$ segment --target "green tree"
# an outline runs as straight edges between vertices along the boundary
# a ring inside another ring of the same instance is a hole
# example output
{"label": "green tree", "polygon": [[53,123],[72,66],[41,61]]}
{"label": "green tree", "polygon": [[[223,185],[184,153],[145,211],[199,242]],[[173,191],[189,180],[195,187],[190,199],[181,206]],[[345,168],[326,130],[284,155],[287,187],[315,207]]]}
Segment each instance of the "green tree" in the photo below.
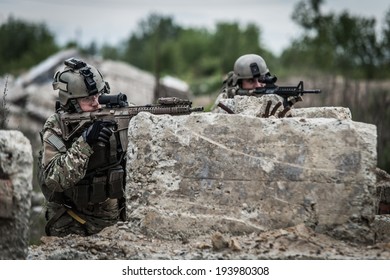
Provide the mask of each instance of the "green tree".
{"label": "green tree", "polygon": [[99,52],[104,58],[114,60],[120,60],[121,58],[121,52],[117,47],[106,44],[104,44],[101,48]]}
{"label": "green tree", "polygon": [[209,51],[211,44],[211,34],[205,29],[200,29],[188,28],[181,31],[179,36],[176,41],[173,51],[175,55],[174,60],[174,72],[172,73],[182,78],[192,80],[201,77],[213,74],[216,70],[218,66],[215,58],[213,58],[209,55]]}
{"label": "green tree", "polygon": [[[270,54],[261,46],[261,31],[259,27],[253,24],[249,24],[242,29],[238,23],[221,22],[217,24],[215,33],[210,46],[213,56],[217,56],[221,62],[217,70],[220,72],[225,73],[232,70],[235,60],[240,56],[244,54],[253,53],[260,54],[265,57]],[[267,53],[267,55],[263,54]]]}
{"label": "green tree", "polygon": [[182,28],[177,25],[172,18],[153,14],[140,22],[137,31],[131,35],[126,44],[123,56],[124,60],[140,68],[154,73],[158,77],[164,75],[173,75],[184,79],[191,84],[195,94],[209,93],[215,91],[221,84],[223,75],[232,70],[234,62],[240,55],[247,53],[259,53],[267,60],[275,60],[274,56],[263,48],[261,44],[261,30],[254,23],[240,28],[239,23],[218,23],[215,32],[211,32],[203,28]]}
{"label": "green tree", "polygon": [[159,72],[162,64],[164,65],[164,69],[171,69],[173,63],[168,52],[170,48],[163,45],[168,44],[176,39],[181,28],[175,24],[172,18],[158,15],[156,14],[151,14],[146,20],[142,20],[138,25],[138,30],[134,33],[131,36],[127,42],[124,52],[123,59],[128,62],[136,66],[154,73]]}
{"label": "green tree", "polygon": [[175,67],[175,55],[172,51],[175,45],[174,42],[177,38],[181,30],[181,28],[175,24],[171,17],[166,17],[155,14],[151,14],[146,20],[142,20],[138,25],[139,31],[132,35],[128,41],[124,53],[123,59],[128,62],[143,69],[151,72],[155,74],[157,84],[155,94],[156,98],[159,94],[159,81],[163,71],[172,72]]}
{"label": "green tree", "polygon": [[375,27],[376,22],[374,18],[367,18],[351,15],[347,12],[343,12],[339,15],[331,13],[325,15],[321,13],[320,8],[324,1],[322,0],[308,0],[299,2],[296,6],[292,17],[294,21],[304,29],[304,33],[302,38],[296,39],[289,49],[286,50],[281,57],[284,63],[296,66],[300,68],[304,65],[309,69],[313,69],[320,68],[322,72],[337,74],[350,78],[363,78],[369,80],[377,76],[380,58],[380,48],[376,34]]}
{"label": "green tree", "polygon": [[292,69],[295,71],[300,70],[310,72],[314,69],[320,69],[325,72],[333,72],[335,69],[334,44],[332,36],[332,29],[334,25],[334,14],[325,15],[321,14],[320,10],[323,0],[310,0],[298,2],[294,9],[292,20],[303,28],[304,32],[302,37],[294,40],[291,46],[282,53],[281,59],[285,67]]}
{"label": "green tree", "polygon": [[352,16],[345,12],[338,16],[337,20],[332,29],[333,39],[335,47],[334,53],[335,51],[336,66],[342,74],[344,76],[349,76],[355,78],[373,79],[376,75],[379,63],[378,59],[380,56],[380,48],[376,36],[375,25],[376,23],[374,18],[367,18]]}
{"label": "green tree", "polygon": [[7,73],[11,73],[16,74],[23,70],[31,67],[56,52],[58,48],[54,41],[54,37],[44,24],[34,24],[19,20],[9,17],[6,23],[2,24],[0,27],[0,36],[1,40],[0,49],[0,75]]}
{"label": "green tree", "polygon": [[380,72],[382,77],[389,77],[390,73],[390,8],[389,8],[385,15],[384,20],[384,24],[382,30],[382,39],[380,43],[381,54],[383,59]]}

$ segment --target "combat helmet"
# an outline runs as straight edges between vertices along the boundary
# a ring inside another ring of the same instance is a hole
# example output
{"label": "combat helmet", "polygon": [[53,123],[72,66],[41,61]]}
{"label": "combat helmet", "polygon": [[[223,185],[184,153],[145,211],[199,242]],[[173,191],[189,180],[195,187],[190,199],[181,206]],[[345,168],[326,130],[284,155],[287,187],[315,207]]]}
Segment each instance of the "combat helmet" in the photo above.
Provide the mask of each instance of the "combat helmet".
{"label": "combat helmet", "polygon": [[67,111],[75,111],[80,112],[81,110],[76,100],[77,98],[86,97],[100,93],[104,93],[108,94],[110,89],[109,84],[105,82],[102,75],[94,66],[90,65],[79,59],[73,58],[64,61],[65,67],[63,71],[58,71],[55,73],[52,85],[54,90],[59,90],[59,102],[61,108]]}
{"label": "combat helmet", "polygon": [[237,85],[238,81],[243,79],[258,78],[265,77],[270,75],[269,70],[264,59],[260,56],[255,54],[247,54],[241,56],[236,60],[234,64],[233,75],[233,86]]}

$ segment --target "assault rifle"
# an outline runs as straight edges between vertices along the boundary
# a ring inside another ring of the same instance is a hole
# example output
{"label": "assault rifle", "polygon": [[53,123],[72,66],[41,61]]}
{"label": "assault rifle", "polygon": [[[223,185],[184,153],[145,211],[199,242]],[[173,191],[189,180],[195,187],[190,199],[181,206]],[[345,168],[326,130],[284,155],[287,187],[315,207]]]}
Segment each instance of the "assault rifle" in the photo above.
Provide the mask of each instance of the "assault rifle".
{"label": "assault rifle", "polygon": [[91,125],[96,120],[112,123],[114,132],[119,132],[120,141],[123,143],[127,143],[127,130],[130,119],[141,112],[147,112],[158,115],[164,114],[175,115],[186,115],[195,112],[204,111],[203,107],[192,107],[192,101],[181,99],[174,97],[163,97],[158,99],[156,104],[150,104],[142,106],[128,106],[126,95],[120,93],[117,95],[101,95],[98,102],[106,106],[94,112],[70,113],[66,112],[60,113],[61,126],[63,133],[63,139],[68,140],[74,136],[82,133],[84,129]]}
{"label": "assault rifle", "polygon": [[242,89],[237,89],[233,95],[256,96],[260,96],[270,94],[275,94],[280,96],[284,99],[283,106],[290,106],[288,98],[291,97],[299,97],[305,94],[318,94],[322,91],[318,89],[308,90],[304,90],[303,81],[300,81],[297,86],[278,86],[273,83],[266,83],[265,87],[248,90]]}

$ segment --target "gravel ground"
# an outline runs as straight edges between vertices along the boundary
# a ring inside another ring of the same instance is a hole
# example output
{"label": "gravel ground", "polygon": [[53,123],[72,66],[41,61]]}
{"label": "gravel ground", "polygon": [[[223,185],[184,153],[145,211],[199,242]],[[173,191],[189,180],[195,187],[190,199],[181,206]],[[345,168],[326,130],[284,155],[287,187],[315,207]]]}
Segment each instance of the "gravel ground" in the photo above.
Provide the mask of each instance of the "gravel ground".
{"label": "gravel ground", "polygon": [[120,223],[114,226],[110,227],[95,235],[87,237],[72,235],[63,238],[42,236],[40,245],[32,245],[29,249],[28,259],[33,260],[44,259],[66,260],[70,259],[75,260],[93,259],[108,260],[227,260],[237,259],[244,260],[248,259],[253,260],[260,259],[264,260],[285,259],[291,259],[300,260],[304,259],[337,260],[359,260],[390,259],[390,243],[380,243],[372,245],[363,245],[353,244],[331,238],[325,235],[316,233],[309,228],[303,225],[260,233],[238,236],[223,235],[217,232],[207,236],[200,236],[196,239],[186,240],[164,240],[144,235],[136,228],[124,223]]}

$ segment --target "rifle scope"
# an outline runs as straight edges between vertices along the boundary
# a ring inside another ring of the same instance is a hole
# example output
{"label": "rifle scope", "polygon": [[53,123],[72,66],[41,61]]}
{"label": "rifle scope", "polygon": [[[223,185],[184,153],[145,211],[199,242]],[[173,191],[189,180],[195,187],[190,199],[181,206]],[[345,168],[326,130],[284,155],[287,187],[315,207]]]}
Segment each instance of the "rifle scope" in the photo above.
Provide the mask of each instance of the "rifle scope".
{"label": "rifle scope", "polygon": [[108,107],[124,107],[128,106],[127,97],[125,94],[121,93],[120,93],[116,95],[112,95],[104,94],[100,96],[99,97],[99,103],[101,104],[105,104],[107,108]]}

